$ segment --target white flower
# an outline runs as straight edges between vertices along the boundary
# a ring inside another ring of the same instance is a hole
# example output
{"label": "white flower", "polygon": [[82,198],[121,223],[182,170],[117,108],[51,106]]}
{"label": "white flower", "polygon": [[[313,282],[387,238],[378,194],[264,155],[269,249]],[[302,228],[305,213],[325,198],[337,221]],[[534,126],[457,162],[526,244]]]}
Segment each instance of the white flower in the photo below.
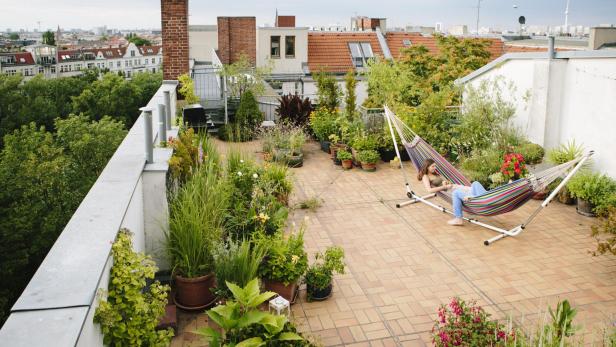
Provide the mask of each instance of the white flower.
{"label": "white flower", "polygon": [[242,160],[240,160],[240,163],[244,163],[244,161]]}
{"label": "white flower", "polygon": [[242,172],[237,172],[238,176],[242,176]]}
{"label": "white flower", "polygon": [[253,176],[254,179],[257,179],[259,177],[257,173],[254,173]]}

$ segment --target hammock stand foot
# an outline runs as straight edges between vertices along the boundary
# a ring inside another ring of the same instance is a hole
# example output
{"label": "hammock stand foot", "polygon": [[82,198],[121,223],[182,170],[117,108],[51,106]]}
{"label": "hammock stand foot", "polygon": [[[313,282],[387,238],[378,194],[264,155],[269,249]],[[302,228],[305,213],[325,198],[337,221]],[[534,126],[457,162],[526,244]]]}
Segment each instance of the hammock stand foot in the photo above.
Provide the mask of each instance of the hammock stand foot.
{"label": "hammock stand foot", "polygon": [[[412,198],[408,201],[396,204],[396,207],[399,208],[412,204],[422,201],[416,198]],[[437,194],[433,193],[421,197],[421,199],[428,199],[432,198],[437,196],[435,195]]]}
{"label": "hammock stand foot", "polygon": [[497,241],[509,236],[515,236],[522,232],[523,230],[522,226],[518,226],[510,230],[506,230],[494,227],[491,227],[490,229],[499,233],[501,233],[500,234],[489,239],[484,241],[484,245],[487,246]]}

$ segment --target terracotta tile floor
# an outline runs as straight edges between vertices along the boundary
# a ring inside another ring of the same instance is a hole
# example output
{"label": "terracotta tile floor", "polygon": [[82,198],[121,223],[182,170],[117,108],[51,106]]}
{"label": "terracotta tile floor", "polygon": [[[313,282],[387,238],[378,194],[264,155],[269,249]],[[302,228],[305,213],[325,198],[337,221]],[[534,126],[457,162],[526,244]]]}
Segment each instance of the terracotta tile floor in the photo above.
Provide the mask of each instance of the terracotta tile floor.
{"label": "terracotta tile floor", "polygon": [[[290,203],[296,203],[310,197],[322,198],[322,205],[315,213],[298,209],[290,217],[298,223],[307,216],[306,248],[310,254],[334,244],[344,246],[348,273],[336,277],[333,297],[323,302],[306,302],[303,289],[299,302],[293,306],[293,316],[299,327],[324,345],[377,346],[431,346],[430,333],[438,306],[454,296],[476,300],[498,319],[506,320],[511,316],[517,324],[530,327],[543,318],[548,305],[554,305],[559,299],[568,298],[579,311],[576,322],[581,325],[585,344],[600,340],[600,329],[616,322],[616,258],[607,256],[593,257],[587,252],[597,244],[589,235],[589,226],[594,220],[577,214],[574,208],[555,202],[545,209],[520,236],[501,240],[486,248],[482,241],[496,234],[485,229],[468,224],[463,227],[447,226],[448,216],[421,203],[397,209],[394,204],[405,200],[404,181],[400,170],[381,162],[376,172],[370,173],[356,169],[345,171],[331,163],[328,155],[320,151],[316,143],[307,144],[304,167],[292,170],[296,187]],[[200,346],[206,344],[190,332],[208,322],[203,314],[181,313],[179,317],[180,334],[172,341],[172,346]],[[533,200],[516,211],[503,216],[489,218],[489,222],[511,228],[526,218],[540,203]],[[413,185],[418,188],[414,170],[407,165],[406,170]],[[252,153],[258,152],[258,144],[251,143],[240,146]]]}

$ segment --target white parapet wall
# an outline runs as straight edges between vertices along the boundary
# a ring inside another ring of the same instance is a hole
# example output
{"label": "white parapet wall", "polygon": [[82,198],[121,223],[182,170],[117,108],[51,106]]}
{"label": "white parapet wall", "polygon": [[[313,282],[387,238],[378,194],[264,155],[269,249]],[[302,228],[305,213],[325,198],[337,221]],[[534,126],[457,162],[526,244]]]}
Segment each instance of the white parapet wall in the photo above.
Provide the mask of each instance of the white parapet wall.
{"label": "white parapet wall", "polygon": [[[120,228],[128,228],[133,234],[133,244],[136,251],[152,254],[160,267],[167,268],[167,263],[162,251],[164,236],[163,232],[167,225],[167,201],[166,178],[171,150],[166,148],[154,148],[154,163],[145,163],[145,125],[142,113],[122,142],[70,220],[20,297],[11,310],[11,314],[0,331],[0,346],[103,346],[103,337],[98,326],[93,321],[93,315],[108,286],[110,271],[113,261],[111,257],[111,246]],[[147,105],[153,110],[152,119],[153,144],[157,146],[159,142],[159,117],[157,105],[164,103],[164,93],[169,92],[172,113],[176,107],[176,91],[177,81],[165,81]],[[174,137],[178,131],[171,129],[166,135]],[[171,114],[172,122],[176,115]]]}
{"label": "white parapet wall", "polygon": [[516,108],[514,124],[526,134],[530,141],[544,146],[547,150],[572,140],[584,145],[585,149],[596,151],[592,161],[595,169],[616,178],[616,156],[611,152],[616,146],[616,69],[616,51],[598,51],[557,52],[554,59],[548,59],[546,53],[521,53],[507,54],[465,77],[460,79],[456,83],[477,86],[483,81],[501,79],[510,83],[516,88],[503,90],[504,98],[514,102]]}

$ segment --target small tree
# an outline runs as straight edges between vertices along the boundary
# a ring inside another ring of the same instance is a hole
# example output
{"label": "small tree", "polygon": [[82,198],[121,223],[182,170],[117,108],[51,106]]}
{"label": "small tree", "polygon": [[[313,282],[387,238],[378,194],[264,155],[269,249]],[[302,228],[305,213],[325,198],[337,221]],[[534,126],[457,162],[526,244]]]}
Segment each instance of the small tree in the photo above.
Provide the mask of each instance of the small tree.
{"label": "small tree", "polygon": [[346,93],[345,98],[345,114],[349,120],[353,120],[356,114],[356,94],[355,90],[357,83],[353,70],[349,70],[346,75],[345,78]]}
{"label": "small tree", "polygon": [[243,141],[252,139],[257,128],[263,120],[263,114],[259,109],[258,104],[251,90],[247,90],[242,95],[238,109],[235,116],[235,123],[240,127],[241,135],[240,133],[241,139],[237,139]]}
{"label": "small tree", "polygon": [[151,45],[151,41],[148,40],[138,36],[137,34],[133,33],[129,33],[126,37],[126,39],[130,42],[134,43],[137,46],[142,46],[147,45],[147,46]]}
{"label": "small tree", "polygon": [[9,39],[12,40],[19,40],[20,38],[19,34],[17,33],[10,33],[9,35]]}
{"label": "small tree", "polygon": [[56,45],[54,33],[52,31],[48,30],[42,34],[42,43],[45,44],[49,45],[54,46]]}
{"label": "small tree", "polygon": [[221,73],[228,81],[228,87],[230,92],[230,96],[241,98],[244,93],[250,90],[255,95],[262,95],[265,91],[265,76],[269,75],[272,67],[263,67],[257,68],[253,66],[247,55],[241,54],[238,60],[231,64],[227,64],[223,66]]}
{"label": "small tree", "polygon": [[334,112],[339,107],[340,101],[340,91],[337,84],[336,80],[333,75],[326,73],[323,69],[317,74],[313,75],[313,79],[316,81],[318,90],[317,92],[318,96],[318,106],[327,108],[330,112]]}
{"label": "small tree", "polygon": [[183,74],[178,77],[178,79],[181,85],[179,92],[182,96],[183,95],[187,104],[195,104],[200,101],[199,97],[195,95],[194,82],[192,78],[187,74]]}

